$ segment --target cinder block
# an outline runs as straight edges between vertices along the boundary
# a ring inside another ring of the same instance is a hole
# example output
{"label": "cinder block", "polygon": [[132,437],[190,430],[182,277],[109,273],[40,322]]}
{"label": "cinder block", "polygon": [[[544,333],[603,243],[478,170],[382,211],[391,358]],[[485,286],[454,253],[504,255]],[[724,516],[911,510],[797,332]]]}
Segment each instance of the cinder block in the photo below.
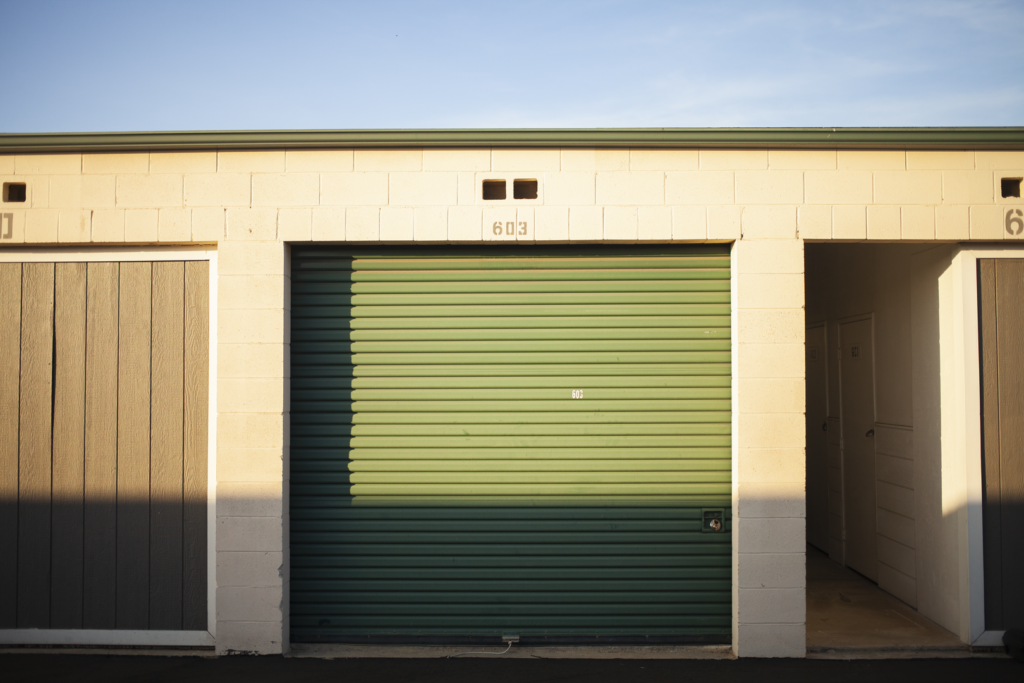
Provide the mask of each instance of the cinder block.
{"label": "cinder block", "polygon": [[517,223],[517,217],[516,206],[492,206],[483,209],[483,241],[516,241]]}
{"label": "cinder block", "polygon": [[935,240],[935,230],[934,211],[933,207],[913,206],[908,207],[904,206],[901,210],[902,226],[902,240]]}
{"label": "cinder block", "polygon": [[649,149],[634,149],[629,151],[630,157],[630,170],[637,171],[695,171],[699,169],[699,158],[697,150],[671,150]]}
{"label": "cinder block", "polygon": [[940,206],[935,208],[935,238],[941,240],[965,240],[970,239],[970,227],[969,210],[967,206]]}
{"label": "cinder block", "polygon": [[183,194],[182,175],[161,174],[159,175],[137,175],[117,176],[116,187],[116,203],[119,208],[128,208],[135,207],[144,208],[177,207],[183,206]]}
{"label": "cinder block", "polygon": [[736,202],[744,204],[799,204],[803,202],[803,173],[799,171],[738,171],[736,175]]}
{"label": "cinder block", "polygon": [[291,279],[283,275],[251,274],[234,274],[219,276],[218,295],[220,309],[270,309],[279,312],[283,309],[290,309],[290,299],[284,295]]}
{"label": "cinder block", "polygon": [[78,243],[89,242],[91,238],[91,210],[67,209],[59,211],[58,241],[64,243]]}
{"label": "cinder block", "polygon": [[353,150],[287,150],[285,156],[285,166],[287,172],[305,173],[310,172],[316,173],[325,172],[350,172],[354,169]]}
{"label": "cinder block", "polygon": [[414,237],[414,210],[410,208],[385,207],[380,210],[380,241],[412,241]]}
{"label": "cinder block", "polygon": [[266,150],[262,151],[218,151],[218,161],[217,171],[229,173],[279,173],[285,171],[285,151]]}
{"label": "cinder block", "polygon": [[517,229],[516,236],[518,242],[525,242],[530,243],[535,242],[535,218],[534,211],[535,207],[531,206],[519,206],[516,211],[517,219]]}
{"label": "cinder block", "polygon": [[803,554],[806,548],[805,533],[805,519],[801,518],[734,518],[733,523],[734,542],[738,542],[739,554],[770,553],[794,553]]}
{"label": "cinder block", "polygon": [[717,240],[740,239],[742,234],[741,227],[742,207],[736,206],[717,206],[713,205],[707,207],[708,232],[708,239]]}
{"label": "cinder block", "polygon": [[943,175],[943,190],[942,201],[946,204],[981,204],[993,202],[994,189],[993,173],[989,171],[944,171]]}
{"label": "cinder block", "polygon": [[[804,378],[804,343],[797,344],[776,343],[772,344],[750,343],[739,343],[738,358],[737,376],[743,378]],[[761,444],[751,443],[750,447],[779,447],[779,445],[765,443]],[[746,311],[740,319],[747,315]]]}
{"label": "cinder block", "polygon": [[321,205],[380,206],[388,204],[388,175],[384,173],[326,173],[321,176]]}
{"label": "cinder block", "polygon": [[737,255],[736,272],[746,274],[763,273],[804,274],[804,251],[802,242],[798,240],[758,240],[756,241],[742,241],[736,245]]}
{"label": "cinder block", "polygon": [[[311,239],[318,241],[346,241],[346,209],[342,207],[316,207],[311,210]],[[377,240],[376,226],[374,226],[374,240]],[[377,210],[372,208],[376,219]],[[289,239],[282,235],[280,239]],[[279,216],[279,224],[281,219]]]}
{"label": "cinder block", "polygon": [[805,419],[802,413],[747,414],[742,412],[738,417],[739,423],[738,433],[734,437],[741,448],[799,448],[805,445]]}
{"label": "cinder block", "polygon": [[449,171],[466,172],[489,171],[491,154],[490,149],[427,149],[422,152],[423,171]]}
{"label": "cinder block", "polygon": [[672,208],[672,240],[698,240],[702,241],[708,239],[708,207],[696,206],[678,206]]}
{"label": "cinder block", "polygon": [[737,474],[739,482],[792,482],[805,480],[805,448],[776,449],[757,448],[742,448],[738,450],[737,463]]}
{"label": "cinder block", "polygon": [[[274,413],[287,412],[289,399],[288,392],[289,383],[288,379],[268,378],[219,378],[218,383],[218,410],[224,412],[269,412]],[[270,317],[258,315],[256,311],[244,312],[234,312],[239,318],[246,317],[254,319]],[[245,317],[241,313],[250,313]]]}
{"label": "cinder block", "polygon": [[791,206],[746,206],[742,212],[742,233],[744,239],[796,239],[796,208]]}
{"label": "cinder block", "polygon": [[636,241],[638,233],[638,210],[634,207],[604,207],[604,240],[611,240]]}
{"label": "cinder block", "polygon": [[535,172],[560,170],[560,150],[556,149],[493,149],[491,156],[491,171],[528,171]]}
{"label": "cinder block", "polygon": [[227,212],[227,236],[229,240],[277,240],[277,210],[270,208],[229,208]]}
{"label": "cinder block", "polygon": [[226,210],[222,208],[197,208],[192,210],[192,240],[199,242],[218,242],[224,239],[226,230]]}
{"label": "cinder block", "polygon": [[186,243],[192,240],[191,218],[191,209],[160,209],[158,217],[158,241],[163,242],[169,242]]}
{"label": "cinder block", "polygon": [[999,240],[1007,238],[1004,214],[1004,208],[999,206],[972,206],[970,210],[970,239],[975,240]]}
{"label": "cinder block", "polygon": [[99,209],[92,212],[92,241],[98,243],[123,242],[125,238],[125,211],[118,209]]}
{"label": "cinder block", "polygon": [[252,206],[278,207],[297,206],[313,206],[319,204],[320,188],[320,176],[315,173],[303,173],[292,172],[279,174],[253,174],[252,179]]}
{"label": "cinder block", "polygon": [[746,519],[755,518],[784,518],[805,517],[805,482],[800,480],[791,482],[738,482],[737,487],[738,491],[735,506],[739,516]]}
{"label": "cinder block", "polygon": [[702,171],[698,172],[670,172],[666,174],[666,204],[693,204],[702,205],[725,204],[733,204],[735,200],[735,181],[733,172],[717,171]]}
{"label": "cinder block", "polygon": [[569,211],[569,240],[601,240],[603,236],[602,211],[600,207],[571,207]]}
{"label": "cinder block", "polygon": [[793,378],[759,379],[755,378],[738,378],[739,390],[738,412],[743,413],[765,413],[786,412],[803,413],[805,409],[805,382],[799,379]]}
{"label": "cinder block", "polygon": [[[640,207],[638,215],[638,240],[667,240],[673,238],[673,221],[672,217],[673,209],[669,207]],[[702,239],[706,239],[706,223],[705,226]]]}
{"label": "cinder block", "polygon": [[410,149],[408,150],[355,150],[354,167],[356,171],[369,172],[423,171],[423,155],[422,150]]}
{"label": "cinder block", "polygon": [[444,207],[425,207],[414,209],[414,241],[443,241],[447,239],[447,215],[448,209]]}
{"label": "cinder block", "polygon": [[[733,651],[741,658],[768,658],[773,657],[804,658],[806,654],[806,628],[804,624],[740,624],[733,630]],[[218,630],[218,640],[221,635]]]}
{"label": "cinder block", "polygon": [[265,622],[261,621],[217,621],[216,655],[273,655],[282,654],[286,651],[287,641],[282,621]]}
{"label": "cinder block", "polygon": [[[803,344],[805,337],[805,317],[803,307],[799,309],[744,309],[739,317],[738,324],[739,339],[745,344],[769,345],[776,344]],[[787,354],[787,361],[793,360]]]}
{"label": "cinder block", "polygon": [[116,153],[84,154],[82,158],[82,173],[109,174],[145,174],[149,172],[149,153],[128,153],[122,154]]}
{"label": "cinder block", "polygon": [[18,175],[50,175],[79,174],[82,170],[82,154],[32,154],[30,155],[16,155],[14,173]]}
{"label": "cinder block", "polygon": [[287,326],[288,312],[282,309],[240,308],[251,305],[244,296],[240,300],[232,301],[220,296],[220,313],[218,317],[218,341],[223,344],[236,343],[278,344],[289,343]]}
{"label": "cinder block", "polygon": [[217,586],[273,586],[282,584],[282,576],[284,569],[284,554],[280,552],[225,552],[218,552],[216,558]]}
{"label": "cinder block", "polygon": [[565,207],[535,207],[535,237],[537,241],[567,241],[569,237],[569,209]]}
{"label": "cinder block", "polygon": [[875,172],[874,177],[874,202],[881,204],[941,204],[942,192],[942,173],[935,171],[907,171],[905,172]]}
{"label": "cinder block", "polygon": [[738,309],[789,308],[802,308],[804,304],[804,274],[778,274],[746,273],[741,270],[737,276],[738,290],[734,304]]}
{"label": "cinder block", "polygon": [[215,173],[217,169],[217,152],[152,152],[150,156],[150,172],[156,174],[174,173],[181,174],[206,173]]}
{"label": "cinder block", "polygon": [[790,589],[773,588],[765,589],[747,589],[739,588],[739,622],[745,624],[762,623],[766,624],[789,623],[804,623],[806,619],[806,611],[805,592],[804,588]]}
{"label": "cinder block", "polygon": [[562,149],[561,154],[561,170],[566,171],[628,171],[630,167],[630,150],[616,149]]}
{"label": "cinder block", "polygon": [[975,152],[976,169],[997,170],[1003,170],[1024,168],[1024,151],[987,151],[979,150]]}
{"label": "cinder block", "polygon": [[241,551],[254,552],[282,552],[285,532],[283,519],[270,517],[217,517],[217,551],[237,552]]}
{"label": "cinder block", "polygon": [[866,206],[833,206],[833,239],[854,240],[862,240],[867,238],[867,229]]}
{"label": "cinder block", "polygon": [[948,169],[967,170],[973,170],[975,166],[975,151],[937,151],[929,150],[925,151],[907,150],[907,169],[944,170]]}
{"label": "cinder block", "polygon": [[546,174],[544,178],[544,196],[546,205],[565,206],[582,206],[595,204],[596,182],[596,174],[590,173],[571,172],[571,173]]}
{"label": "cinder block", "polygon": [[49,191],[50,177],[44,176],[36,176],[28,177],[20,176],[14,180],[25,181],[27,185],[27,206],[21,205],[25,208],[49,208]]}
{"label": "cinder block", "polygon": [[93,175],[89,176],[71,175],[51,177],[49,188],[49,208],[113,208],[115,204],[115,176],[109,175]]}
{"label": "cinder block", "polygon": [[[220,344],[217,369],[218,377],[229,378],[245,378],[249,377],[280,378],[289,376],[290,360],[289,346],[282,343],[246,343],[242,344]],[[251,447],[268,447],[273,443],[254,443]],[[274,298],[280,299],[282,294],[278,293]],[[286,283],[290,283],[290,278],[284,278]],[[281,276],[266,276],[272,278]],[[290,300],[290,295],[284,297]]]}
{"label": "cinder block", "polygon": [[212,173],[210,174],[192,174],[184,176],[184,205],[192,207],[248,207],[251,203],[251,176],[246,174]]}
{"label": "cinder block", "polygon": [[431,173],[390,173],[390,182],[389,203],[394,206],[446,206],[458,204],[458,176],[454,173]]}
{"label": "cinder block", "polygon": [[897,240],[902,238],[900,208],[896,206],[868,206],[867,211],[867,231],[868,239],[877,240]]}
{"label": "cinder block", "polygon": [[229,241],[221,245],[218,251],[218,275],[250,274],[289,275],[289,260],[287,256],[287,248],[283,243],[275,241],[258,242],[254,241],[235,242]]}
{"label": "cinder block", "polygon": [[893,170],[906,170],[906,152],[901,150],[897,151],[859,150],[838,150],[837,155],[837,165],[839,170],[865,170],[870,171]]}
{"label": "cinder block", "polygon": [[700,170],[768,170],[768,157],[767,150],[724,150],[719,149],[715,150],[699,150]]}
{"label": "cinder block", "polygon": [[768,166],[770,170],[795,170],[800,171],[823,170],[833,170],[837,168],[837,157],[836,150],[768,150]]}
{"label": "cinder block", "polygon": [[831,239],[832,233],[832,214],[830,206],[799,206],[797,212],[798,238],[805,240],[814,240]]}
{"label": "cinder block", "polygon": [[158,211],[154,209],[130,209],[125,211],[125,241],[131,243],[153,243],[158,241]]}
{"label": "cinder block", "polygon": [[845,170],[841,171],[810,171],[805,174],[805,201],[809,204],[870,204],[873,200],[872,173],[867,171],[858,171]]}
{"label": "cinder block", "polygon": [[[312,209],[304,208],[286,208],[278,210],[278,239],[285,241],[308,241],[312,239]],[[326,211],[333,211],[341,216],[343,225],[344,209],[329,207]]]}
{"label": "cinder block", "polygon": [[285,505],[284,482],[217,482],[217,517],[271,517],[281,518],[286,512]]}
{"label": "cinder block", "polygon": [[474,173],[463,172],[458,174],[458,205],[472,205],[476,204],[476,177]]}
{"label": "cinder block", "polygon": [[284,481],[285,471],[285,455],[281,448],[246,448],[219,446],[217,453],[217,475],[218,481]]}
{"label": "cinder block", "polygon": [[81,176],[81,206],[85,208],[114,208],[116,201],[115,176],[109,175]]}
{"label": "cinder block", "polygon": [[0,175],[15,175],[15,159],[14,155],[8,155],[0,154]]}
{"label": "cinder block", "polygon": [[451,241],[467,241],[476,242],[482,240],[483,210],[474,206],[451,207],[448,211],[448,218],[447,239]]}
{"label": "cinder block", "polygon": [[[350,241],[380,241],[380,209],[373,207],[353,207],[346,210],[345,221],[345,240]],[[316,225],[314,220],[314,230]]]}
{"label": "cinder block", "polygon": [[598,172],[596,183],[597,204],[634,206],[639,205],[659,205],[665,203],[665,174],[661,172]]}
{"label": "cinder block", "polygon": [[790,554],[738,554],[738,588],[806,588],[806,556],[802,553]]}

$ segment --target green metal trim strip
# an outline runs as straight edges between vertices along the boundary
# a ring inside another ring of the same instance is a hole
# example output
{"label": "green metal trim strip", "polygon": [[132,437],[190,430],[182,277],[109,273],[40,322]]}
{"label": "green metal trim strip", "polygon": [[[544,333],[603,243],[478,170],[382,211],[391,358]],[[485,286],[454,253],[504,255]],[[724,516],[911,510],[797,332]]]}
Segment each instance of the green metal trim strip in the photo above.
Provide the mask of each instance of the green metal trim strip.
{"label": "green metal trim strip", "polygon": [[555,147],[616,148],[762,148],[785,149],[998,149],[1011,150],[1024,149],[1024,127],[866,128],[634,128],[612,129],[460,129],[216,131],[115,132],[69,133],[24,133],[0,134],[0,153],[107,152],[236,149],[425,148],[551,148]]}

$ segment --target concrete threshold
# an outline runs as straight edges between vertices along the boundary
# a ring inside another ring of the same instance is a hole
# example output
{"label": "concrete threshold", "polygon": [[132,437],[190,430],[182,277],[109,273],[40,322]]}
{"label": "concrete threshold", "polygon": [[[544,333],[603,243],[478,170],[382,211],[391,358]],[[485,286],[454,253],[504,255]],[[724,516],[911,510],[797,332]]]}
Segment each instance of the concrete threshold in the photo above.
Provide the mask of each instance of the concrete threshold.
{"label": "concrete threshold", "polygon": [[330,659],[355,658],[445,658],[455,656],[464,658],[596,659],[695,659],[714,660],[735,658],[730,645],[603,645],[565,646],[522,646],[514,645],[505,652],[506,647],[474,646],[371,645],[363,644],[293,644],[288,656],[293,657]]}
{"label": "concrete threshold", "polygon": [[0,648],[0,654],[70,655],[117,655],[140,656],[183,657],[193,657],[216,658],[217,655],[213,647],[206,648],[144,647],[143,646],[127,648],[122,646],[72,646],[50,645],[31,645],[29,646],[9,646]]}
{"label": "concrete threshold", "polygon": [[1006,653],[994,648],[973,649],[965,645],[959,648],[932,648],[922,647],[884,648],[836,648],[816,650],[808,650],[806,657],[810,659],[844,660],[923,659],[1004,658],[1009,657]]}

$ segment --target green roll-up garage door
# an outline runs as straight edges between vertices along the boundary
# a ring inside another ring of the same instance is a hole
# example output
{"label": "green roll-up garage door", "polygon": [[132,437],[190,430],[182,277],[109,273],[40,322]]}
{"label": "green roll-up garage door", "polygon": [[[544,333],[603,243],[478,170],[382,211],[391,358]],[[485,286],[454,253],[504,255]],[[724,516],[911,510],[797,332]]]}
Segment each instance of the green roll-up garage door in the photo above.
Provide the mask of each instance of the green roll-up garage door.
{"label": "green roll-up garage door", "polygon": [[387,250],[315,246],[293,248],[292,289],[291,514],[291,635],[293,642],[490,639],[513,633],[523,639],[579,639],[728,641],[731,617],[730,278],[728,247],[707,246],[647,248],[599,247]]}

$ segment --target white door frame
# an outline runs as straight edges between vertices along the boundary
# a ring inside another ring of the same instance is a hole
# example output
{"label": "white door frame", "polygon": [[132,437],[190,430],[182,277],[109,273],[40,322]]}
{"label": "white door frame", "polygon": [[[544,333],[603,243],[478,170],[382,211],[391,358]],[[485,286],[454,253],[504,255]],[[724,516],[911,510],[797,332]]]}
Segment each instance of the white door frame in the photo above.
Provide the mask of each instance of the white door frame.
{"label": "white door frame", "polygon": [[104,247],[77,246],[48,248],[16,247],[0,249],[0,263],[59,262],[210,261],[209,322],[209,390],[207,524],[207,630],[199,631],[59,629],[0,629],[0,645],[29,645],[203,647],[214,646],[216,631],[216,503],[217,351],[217,250],[208,246],[131,247]]}
{"label": "white door frame", "polygon": [[983,495],[982,476],[983,463],[981,397],[977,259],[1024,258],[1024,245],[982,245],[962,244],[954,254],[952,263],[953,287],[953,306],[956,415],[956,449],[964,454],[966,521],[960,528],[960,591],[961,633],[970,635],[966,642],[978,646],[1002,646],[1003,631],[985,631],[984,578],[984,558],[982,504]]}

